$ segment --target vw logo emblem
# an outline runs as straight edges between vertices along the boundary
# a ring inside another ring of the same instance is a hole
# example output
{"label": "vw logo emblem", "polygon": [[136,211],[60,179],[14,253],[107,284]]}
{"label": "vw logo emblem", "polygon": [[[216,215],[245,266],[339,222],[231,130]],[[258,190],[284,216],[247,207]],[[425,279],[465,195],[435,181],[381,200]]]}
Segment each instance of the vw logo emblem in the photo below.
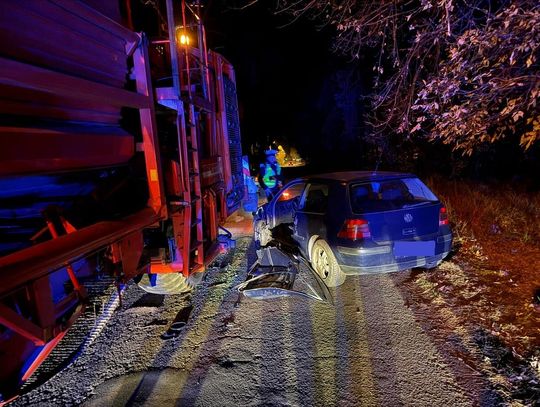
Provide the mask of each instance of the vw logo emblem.
{"label": "vw logo emblem", "polygon": [[405,222],[409,223],[413,221],[413,217],[410,213],[406,213],[404,216],[404,218]]}

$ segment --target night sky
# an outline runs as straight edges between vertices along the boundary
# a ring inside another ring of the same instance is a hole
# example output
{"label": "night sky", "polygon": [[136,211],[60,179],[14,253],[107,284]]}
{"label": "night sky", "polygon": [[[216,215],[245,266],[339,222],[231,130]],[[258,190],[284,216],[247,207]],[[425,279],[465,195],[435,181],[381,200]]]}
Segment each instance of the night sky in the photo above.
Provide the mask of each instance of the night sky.
{"label": "night sky", "polygon": [[323,152],[328,159],[328,152],[349,147],[342,139],[342,121],[333,103],[336,83],[336,73],[348,66],[347,61],[331,52],[332,29],[317,27],[315,23],[303,18],[291,24],[291,16],[276,15],[269,2],[259,2],[242,10],[234,9],[224,1],[213,1],[208,4],[205,19],[209,48],[217,51],[230,60],[235,67],[237,78],[238,95],[241,112],[242,135],[245,152],[254,154],[253,145],[258,144],[264,149],[273,142],[297,148],[301,155],[315,161]]}

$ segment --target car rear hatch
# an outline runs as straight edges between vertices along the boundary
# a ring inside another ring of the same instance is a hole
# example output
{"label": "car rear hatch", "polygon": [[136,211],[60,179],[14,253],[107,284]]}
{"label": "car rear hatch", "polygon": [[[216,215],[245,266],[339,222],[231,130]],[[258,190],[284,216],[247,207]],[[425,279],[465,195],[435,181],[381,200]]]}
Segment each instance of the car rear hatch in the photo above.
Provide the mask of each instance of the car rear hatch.
{"label": "car rear hatch", "polygon": [[432,192],[417,178],[410,177],[396,179],[372,181],[352,184],[350,188],[350,200],[353,213],[368,222],[371,239],[377,243],[404,240],[415,240],[432,237],[439,230],[439,216],[441,204]]}
{"label": "car rear hatch", "polygon": [[439,208],[440,204],[432,204],[418,208],[409,208],[391,211],[387,211],[375,213],[368,213],[364,214],[363,218],[368,221],[372,239],[376,242],[381,242],[412,239],[416,237],[419,237],[432,235],[438,231]]}

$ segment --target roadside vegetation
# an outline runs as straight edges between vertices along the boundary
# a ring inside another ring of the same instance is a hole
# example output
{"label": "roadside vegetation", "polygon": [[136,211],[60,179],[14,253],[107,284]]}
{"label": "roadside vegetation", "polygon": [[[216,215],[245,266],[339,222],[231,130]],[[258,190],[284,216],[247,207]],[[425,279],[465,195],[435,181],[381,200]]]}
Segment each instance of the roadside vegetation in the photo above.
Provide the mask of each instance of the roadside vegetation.
{"label": "roadside vegetation", "polygon": [[364,137],[381,148],[384,154],[391,154],[393,149],[400,149],[405,141],[425,139],[431,141],[439,141],[468,156],[487,145],[508,139],[527,150],[540,138],[539,106],[537,102],[540,90],[538,51],[540,40],[540,8],[536,0],[506,0],[497,2],[480,0],[403,0],[387,1],[348,0],[340,1],[314,0],[279,0],[277,4],[278,13],[288,13],[295,19],[305,16],[312,19],[320,26],[329,26],[335,30],[333,48],[338,53],[359,61],[358,66],[362,67],[362,61],[373,67],[368,119],[371,129]]}
{"label": "roadside vegetation", "polygon": [[455,235],[455,259],[460,263],[470,263],[478,273],[465,276],[467,284],[457,284],[466,288],[461,294],[469,301],[464,291],[473,289],[480,309],[478,316],[482,321],[489,322],[486,327],[492,330],[520,355],[529,356],[540,349],[540,292],[540,192],[532,192],[520,191],[510,186],[490,186],[464,181],[446,181],[441,178],[431,178],[431,185],[447,206]]}
{"label": "roadside vegetation", "polygon": [[[404,295],[417,304],[419,320],[452,350],[455,356],[476,373],[489,378],[493,387],[504,401],[519,401],[518,405],[536,405],[540,397],[540,279],[540,192],[528,192],[509,185],[500,186],[480,184],[469,181],[451,181],[438,177],[429,179],[429,184],[446,205],[453,224],[454,238],[454,250],[448,262],[431,272],[413,271],[411,279],[403,281],[396,279],[396,283],[403,288]],[[423,307],[430,310],[429,314],[422,312]]]}
{"label": "roadside vegetation", "polygon": [[487,240],[504,244],[516,244],[521,243],[533,246],[540,244],[540,192],[529,192],[518,186],[481,184],[472,181],[460,180],[449,181],[440,177],[433,177],[428,182],[447,205],[447,209],[454,220],[454,229],[459,243],[476,239]]}

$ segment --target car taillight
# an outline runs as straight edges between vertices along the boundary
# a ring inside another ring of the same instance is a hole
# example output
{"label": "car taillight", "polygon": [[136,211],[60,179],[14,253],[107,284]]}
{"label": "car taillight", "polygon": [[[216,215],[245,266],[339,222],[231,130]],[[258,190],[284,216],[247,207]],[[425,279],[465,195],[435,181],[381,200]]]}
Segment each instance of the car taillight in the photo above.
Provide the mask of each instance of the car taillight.
{"label": "car taillight", "polygon": [[351,240],[358,240],[371,237],[369,226],[367,221],[363,219],[349,219],[344,222],[343,226],[338,234],[338,237]]}
{"label": "car taillight", "polygon": [[447,211],[446,207],[442,206],[440,209],[439,216],[439,226],[448,225],[449,223]]}

